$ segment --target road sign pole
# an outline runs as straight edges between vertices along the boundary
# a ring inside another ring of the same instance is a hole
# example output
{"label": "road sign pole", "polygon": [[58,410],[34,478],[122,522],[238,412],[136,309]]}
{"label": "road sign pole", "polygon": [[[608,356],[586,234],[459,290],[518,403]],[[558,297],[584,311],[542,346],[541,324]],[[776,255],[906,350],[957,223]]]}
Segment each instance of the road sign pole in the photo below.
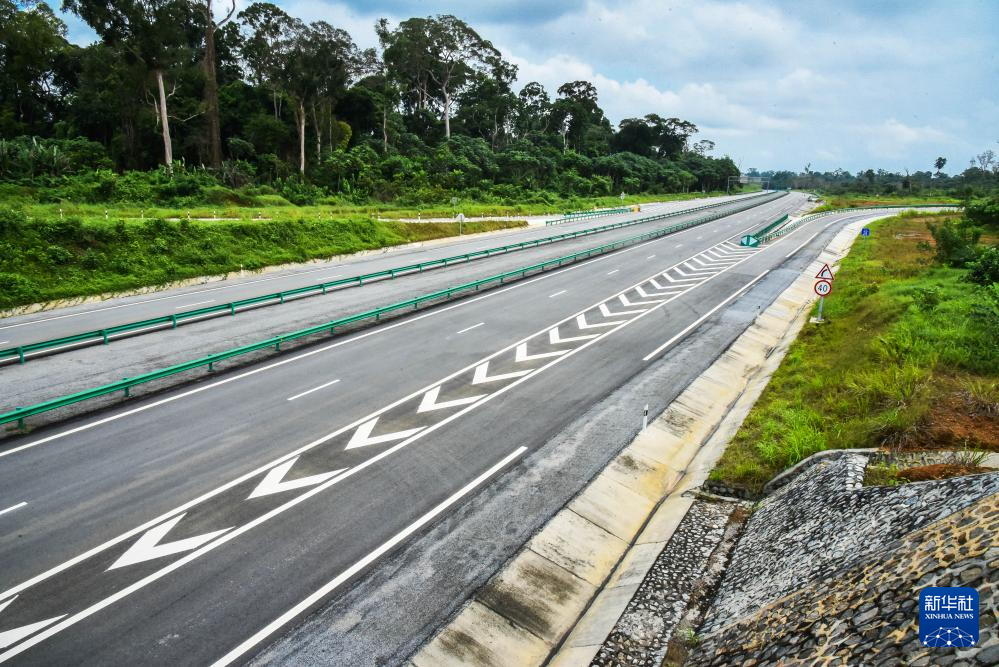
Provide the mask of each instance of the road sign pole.
{"label": "road sign pole", "polygon": [[818,311],[816,321],[818,323],[823,323],[823,316],[824,297],[820,297]]}

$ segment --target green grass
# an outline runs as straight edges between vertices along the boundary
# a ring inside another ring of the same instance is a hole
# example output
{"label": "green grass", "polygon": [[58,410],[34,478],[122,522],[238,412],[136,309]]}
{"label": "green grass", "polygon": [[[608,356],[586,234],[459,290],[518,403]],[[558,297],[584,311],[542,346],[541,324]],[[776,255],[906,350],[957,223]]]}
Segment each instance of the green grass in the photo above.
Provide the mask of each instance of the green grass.
{"label": "green grass", "polygon": [[928,195],[923,196],[877,195],[854,194],[846,194],[842,195],[835,195],[823,196],[823,204],[813,211],[819,212],[846,208],[891,205],[921,205],[937,203],[959,205],[962,201],[953,197]]}
{"label": "green grass", "polygon": [[214,218],[248,220],[309,220],[351,217],[374,219],[436,218],[453,217],[460,211],[467,217],[487,217],[541,215],[662,201],[682,201],[708,196],[723,196],[725,192],[696,193],[631,195],[622,200],[618,197],[581,198],[565,200],[552,204],[528,203],[517,205],[460,201],[455,205],[447,204],[419,207],[406,207],[393,204],[295,206],[277,195],[259,195],[255,197],[256,205],[210,204],[180,208],[127,205],[78,204],[71,202],[43,204],[20,200],[15,203],[31,215],[40,218],[77,217],[92,221],[125,219],[136,220],[155,218],[202,219]]}
{"label": "green grass", "polygon": [[857,240],[836,277],[834,291],[825,304],[826,325],[806,325],[713,472],[712,478],[756,491],[777,473],[816,452],[826,449],[881,446],[906,447],[929,444],[927,427],[936,409],[958,390],[991,401],[993,381],[999,374],[999,329],[994,320],[983,319],[984,290],[963,281],[965,270],[932,265],[925,222],[950,215],[909,214],[872,223],[873,237]]}
{"label": "green grass", "polygon": [[[458,223],[434,223],[410,224],[391,221],[377,221],[359,216],[267,220],[205,221],[169,221],[159,218],[145,220],[38,217],[13,209],[0,209],[0,309],[49,300],[127,290],[199,276],[258,269],[269,266],[457,235]],[[465,222],[464,234],[524,226],[523,221]]]}

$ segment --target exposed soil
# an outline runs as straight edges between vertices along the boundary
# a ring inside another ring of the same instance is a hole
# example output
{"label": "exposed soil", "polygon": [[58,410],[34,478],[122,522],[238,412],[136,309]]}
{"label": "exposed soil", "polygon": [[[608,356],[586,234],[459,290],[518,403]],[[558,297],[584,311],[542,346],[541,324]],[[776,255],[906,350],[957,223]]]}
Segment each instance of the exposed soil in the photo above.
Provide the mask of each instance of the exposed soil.
{"label": "exposed soil", "polygon": [[914,467],[899,471],[896,477],[911,482],[916,482],[945,479],[960,476],[991,472],[995,469],[985,467],[957,464],[936,464],[932,465]]}
{"label": "exposed soil", "polygon": [[940,404],[930,417],[928,442],[919,442],[919,448],[951,448],[955,446],[970,447],[992,451],[999,451],[999,418],[995,415],[989,414],[973,405],[965,397],[951,396]]}

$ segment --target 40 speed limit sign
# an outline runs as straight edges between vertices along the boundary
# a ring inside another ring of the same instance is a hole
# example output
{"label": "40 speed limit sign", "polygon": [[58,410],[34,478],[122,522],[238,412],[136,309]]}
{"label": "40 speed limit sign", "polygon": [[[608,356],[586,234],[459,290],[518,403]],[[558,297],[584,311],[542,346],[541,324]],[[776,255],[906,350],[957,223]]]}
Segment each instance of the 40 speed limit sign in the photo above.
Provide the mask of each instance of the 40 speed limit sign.
{"label": "40 speed limit sign", "polygon": [[815,284],[813,288],[816,294],[823,297],[830,294],[832,290],[832,283],[827,280],[818,280]]}

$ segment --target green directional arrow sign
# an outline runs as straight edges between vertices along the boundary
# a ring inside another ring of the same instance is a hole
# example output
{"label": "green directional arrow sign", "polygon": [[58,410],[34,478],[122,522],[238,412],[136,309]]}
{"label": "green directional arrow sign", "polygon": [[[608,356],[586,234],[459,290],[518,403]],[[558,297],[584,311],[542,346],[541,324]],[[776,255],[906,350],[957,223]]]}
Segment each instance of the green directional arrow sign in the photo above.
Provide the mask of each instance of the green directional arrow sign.
{"label": "green directional arrow sign", "polygon": [[741,246],[752,247],[757,247],[760,243],[758,239],[754,236],[750,235],[746,235],[741,238],[740,243]]}

